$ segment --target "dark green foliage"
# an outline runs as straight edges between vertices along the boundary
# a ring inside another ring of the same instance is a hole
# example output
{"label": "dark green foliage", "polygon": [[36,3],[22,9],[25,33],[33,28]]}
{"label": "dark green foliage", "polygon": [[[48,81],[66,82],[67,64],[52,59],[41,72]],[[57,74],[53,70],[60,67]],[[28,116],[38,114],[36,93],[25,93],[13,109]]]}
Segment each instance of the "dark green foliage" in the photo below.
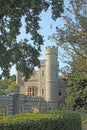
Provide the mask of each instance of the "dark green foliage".
{"label": "dark green foliage", "polygon": [[[50,0],[52,1],[44,0],[4,0],[0,0],[0,68],[1,68],[3,72],[3,76],[6,76],[10,74],[8,73],[12,65],[16,65],[18,70],[19,70],[24,74],[26,79],[27,79],[29,74],[31,74],[34,67],[35,66],[39,65],[39,61],[38,59],[40,52],[40,48],[42,44],[43,46],[43,38],[40,33],[39,34],[41,28],[39,24],[39,23],[41,20],[40,15],[43,10],[45,12],[50,6],[52,10],[52,17],[54,20],[59,17],[60,17],[60,14],[63,13],[63,0]],[[31,39],[33,43],[32,44],[27,39],[21,38],[23,40],[17,41],[17,36],[21,34],[20,29],[22,26],[23,23],[25,27],[25,30],[24,30],[29,36],[30,37],[31,35]],[[22,18],[23,20],[25,22],[22,22]]]}
{"label": "dark green foliage", "polygon": [[1,118],[0,123],[0,130],[17,130],[15,129],[22,130],[81,130],[81,120],[79,114],[69,111],[54,111],[56,112],[52,112],[44,114],[31,114],[33,113],[29,114],[29,113],[14,115],[15,116],[9,116]]}
{"label": "dark green foliage", "polygon": [[87,79],[86,74],[85,72],[73,72],[69,75],[68,80],[68,86],[66,90],[67,90],[67,95],[68,95],[66,99],[67,104],[72,105],[72,106],[75,105],[77,109],[78,108],[82,108],[82,107],[86,108],[87,106],[87,81],[86,77]]}
{"label": "dark green foliage", "polygon": [[16,79],[16,76],[14,75],[12,76],[11,76],[8,78],[7,78],[0,80],[0,95],[5,94],[7,94],[6,90],[7,90],[12,83],[15,84],[17,83],[15,83]]}

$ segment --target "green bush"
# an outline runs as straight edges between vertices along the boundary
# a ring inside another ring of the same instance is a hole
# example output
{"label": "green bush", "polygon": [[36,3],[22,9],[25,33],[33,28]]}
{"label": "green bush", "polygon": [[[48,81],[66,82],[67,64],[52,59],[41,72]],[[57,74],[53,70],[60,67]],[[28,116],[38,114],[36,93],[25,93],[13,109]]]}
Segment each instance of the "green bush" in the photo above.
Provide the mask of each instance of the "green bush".
{"label": "green bush", "polygon": [[81,113],[82,126],[86,129],[87,129],[87,113]]}
{"label": "green bush", "polygon": [[68,111],[51,111],[47,113],[35,113],[37,114],[33,113],[28,113],[13,115],[4,117],[1,119],[0,120],[0,130],[17,130],[15,129],[20,130],[81,130],[81,122],[80,115],[74,112]]}

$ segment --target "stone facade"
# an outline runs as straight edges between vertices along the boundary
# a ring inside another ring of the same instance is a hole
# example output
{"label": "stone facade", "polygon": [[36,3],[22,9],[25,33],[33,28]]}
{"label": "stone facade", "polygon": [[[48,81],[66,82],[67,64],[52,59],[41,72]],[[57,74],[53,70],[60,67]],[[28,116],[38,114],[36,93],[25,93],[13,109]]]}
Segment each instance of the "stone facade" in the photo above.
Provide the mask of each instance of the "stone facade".
{"label": "stone facade", "polygon": [[16,81],[19,87],[16,88],[14,95],[10,96],[7,97],[7,96],[0,97],[0,109],[1,111],[3,107],[3,112],[4,114],[4,110],[6,115],[10,114],[14,114],[19,112],[38,111],[36,112],[43,111],[50,109],[58,109],[58,108],[61,104],[65,104],[65,100],[66,94],[65,89],[67,85],[66,79],[67,78],[58,76],[58,48],[53,46],[52,47],[48,46],[46,49],[46,60],[41,60],[40,62],[40,66],[39,70],[35,70],[29,79],[25,82],[23,76],[22,78],[22,74],[19,72],[17,72]]}
{"label": "stone facade", "polygon": [[13,96],[6,96],[2,95],[4,96],[0,96],[0,116],[9,115],[9,114],[13,114]]}

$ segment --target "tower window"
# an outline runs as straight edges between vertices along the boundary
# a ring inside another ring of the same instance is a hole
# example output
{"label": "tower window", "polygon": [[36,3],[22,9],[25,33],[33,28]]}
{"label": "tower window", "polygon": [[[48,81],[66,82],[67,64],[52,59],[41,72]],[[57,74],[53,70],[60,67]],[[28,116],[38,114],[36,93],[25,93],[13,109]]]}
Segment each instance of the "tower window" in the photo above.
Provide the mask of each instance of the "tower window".
{"label": "tower window", "polygon": [[44,71],[42,71],[42,77],[44,77]]}
{"label": "tower window", "polygon": [[59,92],[59,96],[63,95],[62,94],[60,90]]}

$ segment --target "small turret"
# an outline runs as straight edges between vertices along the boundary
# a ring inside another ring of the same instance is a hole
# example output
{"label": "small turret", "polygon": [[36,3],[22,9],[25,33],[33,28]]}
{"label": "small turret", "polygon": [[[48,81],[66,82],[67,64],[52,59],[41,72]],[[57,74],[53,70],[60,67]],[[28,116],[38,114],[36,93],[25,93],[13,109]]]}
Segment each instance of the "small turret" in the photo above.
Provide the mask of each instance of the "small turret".
{"label": "small turret", "polygon": [[56,54],[54,55],[58,56],[58,47],[52,46],[53,47],[49,46],[47,47],[46,48],[46,55]]}
{"label": "small turret", "polygon": [[22,86],[23,84],[23,74],[21,72],[17,71],[16,78],[16,83],[18,86]]}
{"label": "small turret", "polygon": [[40,60],[40,67],[45,67],[46,65],[46,60]]}

